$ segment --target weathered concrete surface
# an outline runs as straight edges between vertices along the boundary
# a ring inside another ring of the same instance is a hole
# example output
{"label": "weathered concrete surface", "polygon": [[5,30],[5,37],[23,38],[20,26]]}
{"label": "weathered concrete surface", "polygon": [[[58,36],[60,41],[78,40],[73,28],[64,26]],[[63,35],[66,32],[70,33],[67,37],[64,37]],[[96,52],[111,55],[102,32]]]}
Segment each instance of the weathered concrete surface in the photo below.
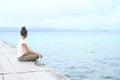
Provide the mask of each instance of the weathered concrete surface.
{"label": "weathered concrete surface", "polygon": [[65,76],[61,73],[52,68],[51,68],[44,64],[36,61],[37,62],[19,62],[16,58],[16,48],[13,46],[9,44],[4,41],[0,40],[0,80],[70,80],[69,78]]}

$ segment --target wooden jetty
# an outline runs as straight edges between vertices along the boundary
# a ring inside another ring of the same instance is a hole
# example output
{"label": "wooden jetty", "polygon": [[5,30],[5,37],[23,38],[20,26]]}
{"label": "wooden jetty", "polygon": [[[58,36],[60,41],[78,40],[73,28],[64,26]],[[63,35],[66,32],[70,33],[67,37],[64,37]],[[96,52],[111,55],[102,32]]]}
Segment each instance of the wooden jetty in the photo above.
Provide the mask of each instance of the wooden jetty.
{"label": "wooden jetty", "polygon": [[16,48],[13,46],[9,44],[4,41],[0,40],[0,80],[72,80],[61,73],[52,68],[51,68],[46,65],[39,62],[19,62],[16,58]]}

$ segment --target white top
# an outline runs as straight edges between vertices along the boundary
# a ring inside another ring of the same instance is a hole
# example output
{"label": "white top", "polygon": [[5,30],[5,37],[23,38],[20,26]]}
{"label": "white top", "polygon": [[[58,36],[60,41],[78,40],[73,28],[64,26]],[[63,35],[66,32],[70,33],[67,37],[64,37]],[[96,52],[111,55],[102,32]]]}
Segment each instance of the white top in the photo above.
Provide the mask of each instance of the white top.
{"label": "white top", "polygon": [[17,53],[17,57],[21,57],[22,56],[26,53],[28,52],[23,48],[22,44],[26,44],[27,43],[23,40],[25,39],[20,39],[18,42]]}

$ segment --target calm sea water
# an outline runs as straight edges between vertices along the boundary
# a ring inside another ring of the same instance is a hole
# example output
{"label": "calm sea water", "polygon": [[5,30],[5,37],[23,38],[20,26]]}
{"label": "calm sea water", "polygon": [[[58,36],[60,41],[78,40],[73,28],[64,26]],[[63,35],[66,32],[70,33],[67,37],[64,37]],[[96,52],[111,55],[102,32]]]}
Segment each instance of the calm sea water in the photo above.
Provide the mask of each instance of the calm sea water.
{"label": "calm sea water", "polygon": [[[29,35],[26,40],[31,49],[41,52],[44,56],[40,61],[50,66],[55,68],[59,71],[60,71],[69,77],[73,80],[120,80],[120,33],[114,32],[31,32],[27,35]],[[1,39],[5,40],[13,45],[17,46],[17,42],[19,38],[20,37],[19,32],[6,32],[8,33],[1,32],[0,35],[0,39]]]}

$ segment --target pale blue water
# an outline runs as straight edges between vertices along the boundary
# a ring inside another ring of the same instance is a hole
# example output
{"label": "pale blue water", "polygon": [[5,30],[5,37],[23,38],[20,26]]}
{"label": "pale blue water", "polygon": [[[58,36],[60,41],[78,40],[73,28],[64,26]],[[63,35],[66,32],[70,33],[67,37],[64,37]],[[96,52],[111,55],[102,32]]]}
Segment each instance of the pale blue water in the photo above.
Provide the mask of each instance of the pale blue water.
{"label": "pale blue water", "polygon": [[[28,37],[26,40],[31,49],[41,52],[45,56],[40,61],[50,66],[55,68],[59,71],[60,71],[69,77],[73,80],[120,80],[120,33],[114,32],[30,32]],[[20,37],[19,32],[8,32],[6,33],[0,33],[0,39],[6,40],[8,42],[16,46],[19,38]]]}

